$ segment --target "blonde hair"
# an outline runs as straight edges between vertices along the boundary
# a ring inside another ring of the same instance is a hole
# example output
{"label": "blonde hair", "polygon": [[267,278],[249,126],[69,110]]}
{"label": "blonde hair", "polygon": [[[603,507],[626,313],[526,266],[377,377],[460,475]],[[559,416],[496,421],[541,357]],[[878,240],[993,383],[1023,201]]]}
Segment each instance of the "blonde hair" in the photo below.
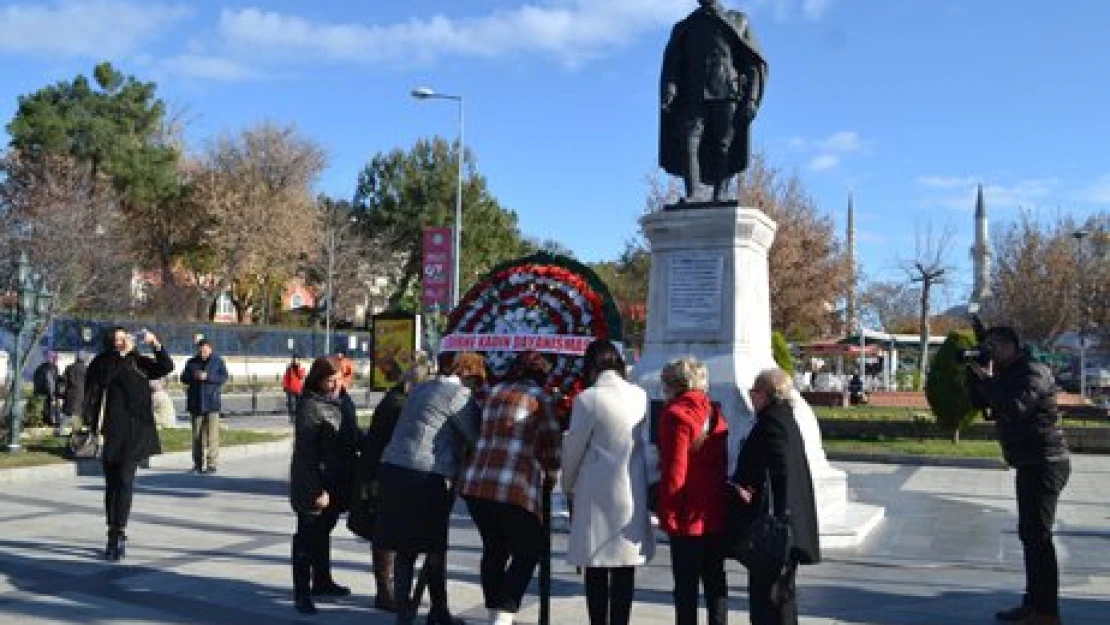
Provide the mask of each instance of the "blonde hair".
{"label": "blonde hair", "polygon": [[760,372],[753,383],[753,387],[767,392],[768,396],[777,400],[790,400],[793,389],[793,384],[789,375],[781,369],[777,368],[769,368]]}
{"label": "blonde hair", "polygon": [[686,356],[669,362],[660,373],[660,378],[664,387],[671,390],[676,394],[692,390],[707,391],[709,386],[708,371],[704,364],[692,356]]}

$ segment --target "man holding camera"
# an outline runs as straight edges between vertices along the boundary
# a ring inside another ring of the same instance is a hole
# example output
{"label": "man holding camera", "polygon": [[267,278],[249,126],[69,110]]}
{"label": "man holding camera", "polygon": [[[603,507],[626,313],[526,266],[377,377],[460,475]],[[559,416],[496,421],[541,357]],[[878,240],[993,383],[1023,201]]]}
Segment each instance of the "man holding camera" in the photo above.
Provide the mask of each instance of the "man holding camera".
{"label": "man holding camera", "polygon": [[995,421],[999,440],[1006,462],[1016,469],[1016,489],[1018,509],[1018,533],[1023,545],[1026,576],[1025,594],[1022,605],[996,613],[997,620],[1025,625],[1056,625],[1060,623],[1058,612],[1059,574],[1052,532],[1059,496],[1069,478],[1071,467],[1056,405],[1056,385],[1050,370],[1024,353],[1018,333],[1012,327],[996,326],[987,331],[983,343],[986,359],[968,363],[970,396],[974,405],[988,410],[987,419]]}

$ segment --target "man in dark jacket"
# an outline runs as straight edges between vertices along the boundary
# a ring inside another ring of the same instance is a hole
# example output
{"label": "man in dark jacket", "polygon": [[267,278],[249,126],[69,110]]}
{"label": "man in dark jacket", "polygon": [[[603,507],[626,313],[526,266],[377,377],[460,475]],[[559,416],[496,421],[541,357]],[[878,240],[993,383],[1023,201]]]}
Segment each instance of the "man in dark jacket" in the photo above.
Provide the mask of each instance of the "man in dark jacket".
{"label": "man in dark jacket", "polygon": [[84,395],[87,366],[82,353],[78,352],[73,363],[67,366],[62,376],[62,388],[60,393],[63,399],[61,411],[64,419],[69,420],[69,426],[75,428],[80,426],[83,410]]}
{"label": "man in dark jacket", "polygon": [[33,390],[35,397],[42,400],[42,419],[44,424],[50,426],[57,426],[55,406],[55,400],[57,396],[59,377],[59,371],[57,365],[57,354],[51,350],[45,353],[43,362],[36,368],[33,374]]}
{"label": "man in dark jacket", "polygon": [[1022,350],[1020,338],[1012,327],[1000,326],[989,329],[983,344],[992,360],[987,366],[972,362],[968,365],[972,404],[989,411],[987,418],[995,421],[998,437],[1006,462],[1016,469],[1016,489],[1018,509],[1018,533],[1023,545],[1027,580],[1023,603],[1016,608],[999,612],[996,616],[1001,621],[1035,625],[1058,625],[1058,567],[1052,532],[1059,497],[1070,476],[1070,462],[1066,445],[1059,423],[1054,378],[1047,367],[1034,361]]}
{"label": "man in dark jacket", "polygon": [[197,354],[187,362],[181,376],[181,382],[187,386],[187,409],[190,414],[192,430],[193,472],[213,474],[218,470],[221,399],[222,387],[229,377],[223,358],[214,354],[211,344],[204,338],[197,342]]}

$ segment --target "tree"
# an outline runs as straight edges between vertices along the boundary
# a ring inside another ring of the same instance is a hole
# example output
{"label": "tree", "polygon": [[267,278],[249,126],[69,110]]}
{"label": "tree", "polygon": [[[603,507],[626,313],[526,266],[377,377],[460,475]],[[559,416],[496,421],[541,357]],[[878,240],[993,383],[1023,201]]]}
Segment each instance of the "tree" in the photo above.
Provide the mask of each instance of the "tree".
{"label": "tree", "polygon": [[898,262],[911,284],[919,285],[920,300],[919,317],[920,346],[921,356],[918,363],[919,380],[926,380],[928,371],[931,299],[934,287],[945,284],[952,269],[946,258],[951,245],[952,233],[951,228],[945,228],[935,237],[931,227],[927,226],[923,229],[918,228],[915,233],[915,252],[913,258],[903,258]]}
{"label": "tree", "polygon": [[[1046,345],[1063,333],[1078,329],[1084,317],[1092,326],[1105,328],[1110,322],[1110,303],[1105,285],[1110,278],[1110,258],[1100,246],[1100,241],[1105,241],[1110,215],[1104,213],[1092,217],[1084,223],[1077,223],[1071,216],[1057,215],[1053,221],[1039,222],[1030,211],[1022,211],[1017,220],[999,231],[993,241],[995,264],[992,279],[993,296],[989,303],[989,316],[1018,329],[1027,340]],[[1080,241],[1073,236],[1080,229],[1090,234]]]}
{"label": "tree", "polygon": [[53,295],[44,323],[25,345],[22,353],[13,355],[19,372],[23,370],[32,351],[53,319],[80,307],[119,310],[130,305],[130,272],[126,265],[127,257],[118,253],[124,241],[117,199],[110,194],[96,191],[103,183],[93,175],[91,166],[67,156],[41,155],[27,160],[13,150],[0,157],[0,250],[6,250],[0,264],[8,264],[8,275],[18,252],[26,252],[33,267]]}
{"label": "tree", "polygon": [[192,183],[191,202],[212,221],[199,251],[189,257],[190,265],[205,295],[205,310],[220,293],[229,290],[239,323],[249,323],[255,310],[267,297],[267,277],[291,275],[306,254],[315,249],[320,239],[320,222],[311,188],[327,162],[323,151],[314,141],[300,135],[294,127],[264,123],[232,136],[221,137],[210,146]]}
{"label": "tree", "polygon": [[870,323],[888,333],[916,333],[919,329],[919,313],[920,291],[907,284],[890,281],[871,281],[862,291],[859,302],[860,312]]}
{"label": "tree", "polygon": [[939,425],[951,435],[953,443],[958,443],[960,439],[960,432],[971,424],[980,412],[970,404],[967,382],[967,371],[962,356],[964,351],[973,347],[976,343],[973,331],[952,331],[937,352],[929,369],[926,386],[926,396],[931,409]]}
{"label": "tree", "polygon": [[749,167],[740,178],[738,193],[741,204],[761,209],[777,223],[778,229],[769,254],[769,271],[772,326],[790,337],[802,339],[831,332],[836,320],[831,312],[846,290],[851,272],[834,223],[830,216],[821,214],[797,173],[787,176],[780,170],[770,165],[764,154],[755,153]]}
{"label": "tree", "polygon": [[[390,299],[393,306],[415,305],[422,271],[422,238],[425,227],[452,226],[454,217],[459,159],[459,147],[437,137],[430,140],[420,140],[407,152],[400,149],[375,155],[360,173],[354,203],[366,231],[379,234],[383,246],[403,254],[399,280]],[[474,156],[466,150],[463,186],[461,245],[460,294],[496,264],[522,255],[529,249],[519,230],[516,213],[503,207],[489,191],[484,177],[479,174]]]}

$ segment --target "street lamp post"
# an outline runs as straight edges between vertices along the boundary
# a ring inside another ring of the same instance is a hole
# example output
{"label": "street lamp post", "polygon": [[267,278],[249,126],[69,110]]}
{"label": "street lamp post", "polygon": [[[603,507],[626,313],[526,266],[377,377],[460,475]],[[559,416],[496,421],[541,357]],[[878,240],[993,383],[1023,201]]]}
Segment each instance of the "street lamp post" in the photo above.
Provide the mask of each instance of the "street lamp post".
{"label": "street lamp post", "polygon": [[33,274],[25,252],[20,254],[17,264],[15,295],[15,300],[6,312],[0,315],[0,323],[14,335],[13,351],[8,360],[9,372],[8,404],[9,408],[8,418],[10,439],[8,445],[8,452],[17,452],[21,450],[21,432],[25,406],[21,401],[22,379],[21,354],[23,350],[23,341],[39,323],[45,319],[53,296],[45,286],[45,281],[37,274]]}
{"label": "street lamp post", "polygon": [[460,268],[461,246],[463,180],[465,155],[464,138],[464,98],[460,95],[453,95],[440,93],[428,87],[418,87],[411,92],[412,96],[418,99],[443,99],[458,102],[458,174],[453,233],[453,252],[454,262],[451,293],[452,308],[458,305],[460,294]]}
{"label": "street lamp post", "polygon": [[1087,398],[1086,369],[1086,331],[1088,322],[1087,317],[1086,295],[1083,288],[1083,277],[1085,273],[1085,262],[1083,241],[1090,233],[1086,230],[1076,230],[1072,235],[1077,241],[1078,262],[1077,267],[1079,276],[1076,281],[1077,296],[1076,300],[1079,307],[1079,331],[1078,336],[1080,355],[1080,361],[1079,366],[1080,370],[1079,381],[1080,397]]}

